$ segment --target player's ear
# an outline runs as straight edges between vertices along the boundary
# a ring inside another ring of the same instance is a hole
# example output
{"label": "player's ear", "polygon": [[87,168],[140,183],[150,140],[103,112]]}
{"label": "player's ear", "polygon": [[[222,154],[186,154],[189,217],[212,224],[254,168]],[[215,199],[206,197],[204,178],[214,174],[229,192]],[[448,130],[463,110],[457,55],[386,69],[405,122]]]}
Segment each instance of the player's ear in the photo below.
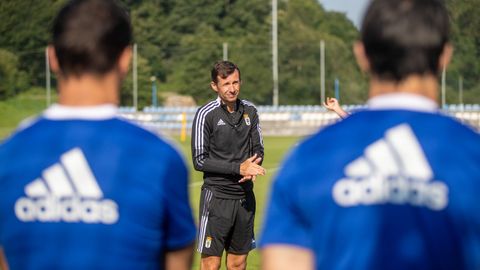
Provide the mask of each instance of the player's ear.
{"label": "player's ear", "polygon": [[216,83],[213,81],[211,81],[210,85],[213,91],[214,91],[218,93],[218,88],[217,83]]}
{"label": "player's ear", "polygon": [[50,68],[51,69],[53,73],[57,74],[61,71],[60,70],[58,59],[56,55],[55,49],[53,45],[49,45],[46,49],[47,51]]}
{"label": "player's ear", "polygon": [[362,71],[366,73],[369,73],[370,71],[370,64],[367,57],[363,43],[359,41],[356,41],[353,46],[353,50],[357,63]]}
{"label": "player's ear", "polygon": [[118,67],[122,75],[125,76],[128,72],[131,59],[132,55],[132,48],[131,46],[127,46],[122,52],[118,60]]}
{"label": "player's ear", "polygon": [[450,43],[446,43],[444,47],[439,59],[439,71],[441,71],[449,65],[447,64],[449,64],[453,54],[453,47]]}

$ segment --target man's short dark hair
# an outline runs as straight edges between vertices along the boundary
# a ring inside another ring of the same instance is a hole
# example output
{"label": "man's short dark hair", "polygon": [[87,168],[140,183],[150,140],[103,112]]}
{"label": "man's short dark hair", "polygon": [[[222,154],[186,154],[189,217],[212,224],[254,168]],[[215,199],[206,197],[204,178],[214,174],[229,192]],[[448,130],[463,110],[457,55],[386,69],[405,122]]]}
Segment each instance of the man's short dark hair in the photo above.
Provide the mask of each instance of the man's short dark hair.
{"label": "man's short dark hair", "polygon": [[113,69],[121,54],[124,50],[132,42],[132,31],[129,17],[126,11],[113,0],[73,0],[68,3],[59,13],[55,19],[53,25],[53,44],[58,59],[61,72],[64,75],[80,75],[85,73],[89,73],[102,75]]}
{"label": "man's short dark hair", "polygon": [[239,74],[239,78],[241,79],[240,68],[239,70],[238,66],[233,63],[229,61],[219,61],[214,64],[214,65],[211,71],[211,78],[213,82],[218,83],[218,76],[223,79],[224,79],[235,72],[235,70],[237,70]]}
{"label": "man's short dark hair", "polygon": [[361,39],[365,47],[365,51],[370,64],[371,72],[382,80],[400,81],[413,74],[423,75],[430,74],[439,74],[439,59],[444,48],[449,39],[449,19],[447,11],[443,3],[439,0],[373,0],[365,15],[361,30]]}

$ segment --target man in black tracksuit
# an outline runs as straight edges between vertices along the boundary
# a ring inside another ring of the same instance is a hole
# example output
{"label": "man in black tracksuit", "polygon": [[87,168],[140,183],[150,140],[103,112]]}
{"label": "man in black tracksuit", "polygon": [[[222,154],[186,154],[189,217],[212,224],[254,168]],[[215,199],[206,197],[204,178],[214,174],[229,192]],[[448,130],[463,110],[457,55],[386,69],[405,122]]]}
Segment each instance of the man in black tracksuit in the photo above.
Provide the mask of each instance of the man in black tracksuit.
{"label": "man in black tracksuit", "polygon": [[264,155],[264,149],[257,111],[252,103],[238,99],[241,81],[239,68],[233,63],[226,61],[220,61],[215,64],[211,72],[212,78],[211,87],[218,94],[218,98],[199,108],[195,117],[192,128],[192,156],[195,169],[204,172],[204,180],[200,203],[200,219],[197,250],[202,254],[201,265],[202,270],[219,269],[223,250],[227,251],[227,269],[245,269],[248,252],[255,247],[255,242],[253,230],[255,209],[255,198],[253,192],[253,182],[257,175],[264,175],[265,171],[260,165]]}

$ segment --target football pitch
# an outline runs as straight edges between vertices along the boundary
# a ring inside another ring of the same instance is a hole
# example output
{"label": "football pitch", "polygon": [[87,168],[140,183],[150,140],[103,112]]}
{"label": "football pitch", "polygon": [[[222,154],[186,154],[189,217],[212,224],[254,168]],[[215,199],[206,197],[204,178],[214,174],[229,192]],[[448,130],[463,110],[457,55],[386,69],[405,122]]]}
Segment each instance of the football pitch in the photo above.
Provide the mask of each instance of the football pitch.
{"label": "football pitch", "polygon": [[[254,189],[257,203],[255,222],[255,229],[256,239],[258,239],[264,216],[264,211],[270,190],[271,181],[278,171],[280,165],[284,157],[295,144],[303,138],[300,137],[264,137],[265,159],[262,166],[267,170],[267,174],[257,178]],[[194,170],[191,162],[190,137],[184,142],[180,142],[179,138],[175,138],[183,153],[190,171],[190,184],[189,188],[191,205],[193,209],[196,222],[198,223],[198,211],[201,185],[203,184],[203,174]],[[260,258],[257,248],[248,255],[247,270],[255,270],[260,268]],[[195,251],[194,263],[192,269],[199,269],[199,254]],[[222,258],[222,269],[226,269],[225,264],[225,254]]]}

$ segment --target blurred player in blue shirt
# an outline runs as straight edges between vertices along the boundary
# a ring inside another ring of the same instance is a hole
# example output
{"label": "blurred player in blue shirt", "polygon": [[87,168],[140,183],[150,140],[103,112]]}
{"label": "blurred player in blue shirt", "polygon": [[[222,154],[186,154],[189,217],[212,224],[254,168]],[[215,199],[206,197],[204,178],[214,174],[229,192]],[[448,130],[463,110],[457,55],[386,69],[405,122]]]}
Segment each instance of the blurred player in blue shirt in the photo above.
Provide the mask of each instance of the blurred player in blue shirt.
{"label": "blurred player in blue shirt", "polygon": [[184,161],[175,149],[153,133],[117,117],[116,110],[121,82],[127,73],[131,55],[132,32],[128,13],[112,0],[70,1],[60,12],[54,21],[52,45],[48,47],[52,70],[58,75],[59,104],[52,106],[36,119],[23,125],[0,146],[0,245],[3,250],[3,262],[16,269],[190,269],[195,229],[188,199],[188,174]]}
{"label": "blurred player in blue shirt", "polygon": [[361,30],[361,40],[354,45],[354,52],[360,66],[370,77],[368,109],[351,115],[344,120],[321,131],[299,145],[286,160],[274,183],[260,244],[262,249],[263,269],[270,270],[296,269],[480,269],[480,136],[475,131],[438,111],[438,74],[448,63],[452,53],[449,41],[449,18],[443,3],[438,0],[373,0],[365,16]]}

